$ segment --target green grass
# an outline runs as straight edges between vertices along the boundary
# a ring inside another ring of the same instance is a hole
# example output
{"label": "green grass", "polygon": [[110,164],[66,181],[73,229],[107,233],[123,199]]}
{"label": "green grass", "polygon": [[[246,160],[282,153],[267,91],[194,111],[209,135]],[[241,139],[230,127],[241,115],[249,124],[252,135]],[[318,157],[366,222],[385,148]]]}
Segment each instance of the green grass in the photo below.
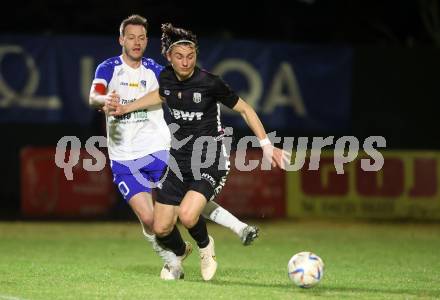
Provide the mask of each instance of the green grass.
{"label": "green grass", "polygon": [[[158,279],[162,263],[142,238],[139,226],[134,223],[0,223],[0,299],[325,299],[440,299],[440,225],[402,224],[382,224],[284,221],[260,223],[261,236],[255,244],[249,247],[243,247],[236,236],[226,229],[216,225],[209,225],[209,230],[216,240],[216,251],[219,267],[213,282],[202,282],[197,253],[193,253],[185,263],[185,281],[165,282]],[[321,256],[326,264],[325,275],[319,286],[307,290],[294,287],[287,278],[286,263],[292,255],[303,250],[310,250]],[[189,239],[185,231],[184,236]]]}

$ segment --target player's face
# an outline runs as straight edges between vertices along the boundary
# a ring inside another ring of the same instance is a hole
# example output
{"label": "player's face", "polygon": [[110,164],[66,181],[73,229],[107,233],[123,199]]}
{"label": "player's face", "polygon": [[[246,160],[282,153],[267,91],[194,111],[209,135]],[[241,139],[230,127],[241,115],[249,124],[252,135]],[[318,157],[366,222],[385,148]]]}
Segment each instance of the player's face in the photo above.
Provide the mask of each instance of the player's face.
{"label": "player's face", "polygon": [[184,80],[190,77],[194,70],[196,63],[197,55],[196,48],[191,45],[174,45],[170,51],[167,55],[168,60],[171,64],[177,76],[180,80]]}
{"label": "player's face", "polygon": [[148,39],[147,40],[146,32],[145,28],[141,25],[130,25],[125,26],[124,35],[119,37],[119,41],[123,49],[123,53],[130,59],[138,61],[142,58],[146,48]]}

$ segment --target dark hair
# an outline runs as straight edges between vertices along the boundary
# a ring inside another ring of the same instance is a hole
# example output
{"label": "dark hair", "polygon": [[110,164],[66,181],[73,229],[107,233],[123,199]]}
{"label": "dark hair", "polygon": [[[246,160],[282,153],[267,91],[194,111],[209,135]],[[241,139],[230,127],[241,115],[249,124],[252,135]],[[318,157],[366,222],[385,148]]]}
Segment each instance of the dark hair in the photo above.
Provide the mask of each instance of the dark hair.
{"label": "dark hair", "polygon": [[193,45],[198,51],[198,44],[196,35],[191,32],[191,31],[180,28],[175,27],[170,23],[166,23],[161,26],[162,35],[161,40],[161,52],[165,57],[167,53],[170,49],[174,43],[181,41],[183,45]]}
{"label": "dark hair", "polygon": [[127,25],[140,25],[144,27],[147,32],[148,26],[148,24],[147,19],[139,15],[135,14],[128,17],[121,22],[119,30],[120,31],[120,35],[123,36],[124,34],[125,29]]}

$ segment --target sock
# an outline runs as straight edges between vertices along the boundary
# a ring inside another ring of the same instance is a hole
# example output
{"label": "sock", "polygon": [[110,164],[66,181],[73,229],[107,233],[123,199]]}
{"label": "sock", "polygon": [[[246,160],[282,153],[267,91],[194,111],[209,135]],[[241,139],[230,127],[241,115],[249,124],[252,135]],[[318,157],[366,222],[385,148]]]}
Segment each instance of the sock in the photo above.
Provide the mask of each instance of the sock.
{"label": "sock", "polygon": [[150,234],[144,231],[143,229],[143,234],[148,242],[150,242],[154,251],[156,252],[159,257],[161,257],[164,262],[165,263],[169,265],[173,265],[177,264],[177,258],[175,254],[171,251],[167,249],[165,249],[158,243],[154,234]]}
{"label": "sock", "polygon": [[177,227],[175,225],[173,229],[167,236],[162,237],[156,236],[156,240],[163,246],[168,249],[169,249],[173,252],[178,256],[182,256],[185,252],[186,246]]}
{"label": "sock", "polygon": [[162,251],[167,251],[160,245],[159,245],[154,234],[150,234],[143,230],[143,234],[148,242],[150,242],[152,245],[153,250],[159,254],[160,256],[162,255],[158,253]]}
{"label": "sock", "polygon": [[154,234],[151,234],[147,232],[144,230],[142,230],[142,232],[147,240],[147,241],[152,242],[154,239],[155,241],[155,237]]}
{"label": "sock", "polygon": [[144,237],[145,235],[146,240],[152,243],[156,243],[155,235],[153,234],[151,234],[147,233],[144,229],[143,232]]}
{"label": "sock", "polygon": [[[240,232],[247,226],[249,226],[247,224],[242,222],[229,212],[222,207],[220,206],[219,206],[211,212],[209,216],[209,219],[218,224],[221,225],[230,229],[235,233],[240,236]],[[211,202],[210,200],[208,203]]]}
{"label": "sock", "polygon": [[199,220],[198,221],[193,227],[188,229],[188,231],[190,234],[194,239],[196,241],[199,248],[204,248],[209,244],[209,240],[206,223],[203,217],[204,216],[199,216]]}

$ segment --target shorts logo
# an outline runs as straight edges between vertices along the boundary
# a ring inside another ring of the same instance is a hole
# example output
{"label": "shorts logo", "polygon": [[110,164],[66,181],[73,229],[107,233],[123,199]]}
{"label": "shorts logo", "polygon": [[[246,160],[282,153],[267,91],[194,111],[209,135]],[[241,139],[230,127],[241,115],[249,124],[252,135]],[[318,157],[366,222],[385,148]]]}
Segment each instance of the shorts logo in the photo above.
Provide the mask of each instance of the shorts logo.
{"label": "shorts logo", "polygon": [[193,101],[196,103],[200,103],[201,101],[201,93],[196,92],[194,93],[193,94]]}
{"label": "shorts logo", "polygon": [[215,187],[216,185],[216,180],[210,175],[206,173],[202,173],[201,176],[201,178],[207,181],[211,184],[212,187]]}
{"label": "shorts logo", "polygon": [[219,184],[215,188],[214,192],[214,196],[216,196],[220,193],[222,189],[225,185],[227,177],[228,176],[223,176],[220,180]]}
{"label": "shorts logo", "polygon": [[124,181],[121,181],[118,185],[118,187],[122,195],[125,197],[129,194],[130,190],[127,185]]}
{"label": "shorts logo", "polygon": [[166,89],[165,88],[164,93],[166,96],[170,95],[170,90]]}

